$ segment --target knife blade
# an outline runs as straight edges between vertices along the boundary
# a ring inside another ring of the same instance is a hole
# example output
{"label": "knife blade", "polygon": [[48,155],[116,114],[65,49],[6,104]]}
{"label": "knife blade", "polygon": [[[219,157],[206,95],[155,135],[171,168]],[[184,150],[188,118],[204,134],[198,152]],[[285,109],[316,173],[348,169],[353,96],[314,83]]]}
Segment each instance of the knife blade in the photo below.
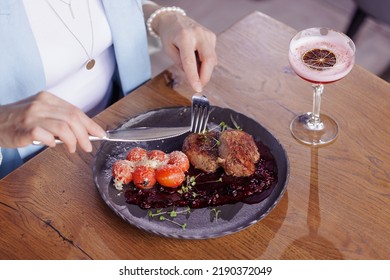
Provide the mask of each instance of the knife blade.
{"label": "knife blade", "polygon": [[144,141],[152,141],[165,139],[174,137],[182,135],[190,131],[190,127],[146,127],[128,128],[116,130],[112,130],[105,132],[108,134],[104,140],[111,141],[135,142]]}

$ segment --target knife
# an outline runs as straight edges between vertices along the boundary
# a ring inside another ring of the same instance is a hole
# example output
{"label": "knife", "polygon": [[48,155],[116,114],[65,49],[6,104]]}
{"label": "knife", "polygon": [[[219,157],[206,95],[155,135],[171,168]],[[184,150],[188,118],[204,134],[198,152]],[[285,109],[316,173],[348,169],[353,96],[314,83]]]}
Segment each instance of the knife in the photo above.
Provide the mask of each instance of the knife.
{"label": "knife", "polygon": [[[190,131],[190,126],[184,127],[143,127],[127,128],[115,130],[110,130],[106,131],[106,136],[102,138],[94,136],[89,136],[89,141],[110,141],[129,142],[152,141],[160,140],[164,139],[171,138],[182,135]],[[33,141],[33,145],[42,145],[41,141]],[[55,143],[64,143],[59,139],[55,139]]]}

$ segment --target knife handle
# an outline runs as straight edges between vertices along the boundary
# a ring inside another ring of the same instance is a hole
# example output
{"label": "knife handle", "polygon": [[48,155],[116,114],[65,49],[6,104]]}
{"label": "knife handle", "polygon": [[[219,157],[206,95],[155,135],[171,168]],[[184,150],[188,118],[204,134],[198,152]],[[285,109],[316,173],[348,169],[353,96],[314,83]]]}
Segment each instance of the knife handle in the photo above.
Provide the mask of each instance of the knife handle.
{"label": "knife handle", "polygon": [[[90,141],[100,141],[107,140],[107,137],[103,137],[103,138],[95,136],[90,136],[88,137]],[[34,145],[43,145],[41,141],[34,140],[32,143]],[[55,141],[56,144],[63,144],[63,141],[59,139],[56,138]]]}

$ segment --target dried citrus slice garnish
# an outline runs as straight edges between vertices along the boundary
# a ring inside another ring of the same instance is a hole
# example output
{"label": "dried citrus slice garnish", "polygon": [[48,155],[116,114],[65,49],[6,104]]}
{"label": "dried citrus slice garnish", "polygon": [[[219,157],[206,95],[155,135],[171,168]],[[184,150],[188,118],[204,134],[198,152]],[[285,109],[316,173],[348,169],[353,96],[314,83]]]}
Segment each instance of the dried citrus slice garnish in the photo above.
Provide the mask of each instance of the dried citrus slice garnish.
{"label": "dried citrus slice garnish", "polygon": [[336,63],[336,57],[334,53],[328,50],[324,49],[313,49],[308,51],[302,56],[302,58],[303,62],[308,66],[315,69],[328,68],[333,67]]}

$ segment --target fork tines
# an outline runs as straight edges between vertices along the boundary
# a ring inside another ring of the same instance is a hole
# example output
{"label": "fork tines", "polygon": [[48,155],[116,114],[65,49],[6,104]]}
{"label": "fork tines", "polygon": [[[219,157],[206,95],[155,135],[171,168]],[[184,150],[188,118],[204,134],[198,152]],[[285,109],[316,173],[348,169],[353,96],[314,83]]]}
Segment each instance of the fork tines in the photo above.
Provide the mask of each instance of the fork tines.
{"label": "fork tines", "polygon": [[191,118],[191,131],[194,133],[202,133],[206,130],[209,114],[209,106],[210,108],[209,102],[206,96],[202,95],[195,95],[192,97]]}

